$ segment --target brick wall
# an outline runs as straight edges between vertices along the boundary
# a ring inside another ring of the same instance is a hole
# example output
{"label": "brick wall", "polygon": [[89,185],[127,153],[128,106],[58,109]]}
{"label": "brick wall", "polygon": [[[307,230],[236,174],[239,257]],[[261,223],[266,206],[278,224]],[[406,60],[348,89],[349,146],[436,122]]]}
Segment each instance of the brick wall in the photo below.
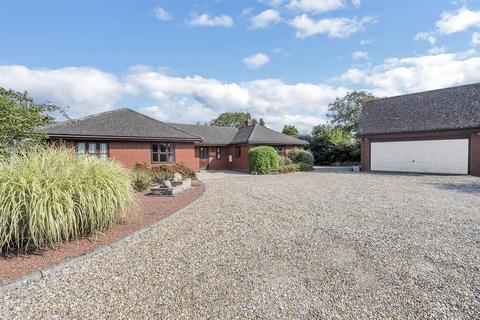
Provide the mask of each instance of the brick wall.
{"label": "brick wall", "polygon": [[475,176],[479,176],[480,178],[480,133],[476,134],[472,134],[470,138],[470,174]]}
{"label": "brick wall", "polygon": [[216,146],[212,146],[207,148],[209,148],[208,156],[209,154],[208,165],[208,169],[211,170],[223,170],[227,169],[228,157],[228,147],[220,146],[221,150],[220,155],[221,153],[221,158],[219,159],[216,158]]}
{"label": "brick wall", "polygon": [[[228,151],[227,160],[228,161],[228,155],[232,155],[232,162],[228,162],[228,168],[228,169],[235,170],[244,171],[248,171],[248,152],[250,147],[251,146],[247,145],[233,145],[228,147]],[[235,154],[235,148],[236,146],[240,146],[241,148],[241,153],[240,157],[236,157]]]}
{"label": "brick wall", "polygon": [[[149,165],[156,165],[151,163],[151,142],[136,142],[114,141],[109,143],[109,158],[118,162],[128,169],[133,169],[136,163],[140,163],[145,162]],[[199,169],[199,163],[195,156],[194,143],[175,143],[175,159],[177,163],[183,163],[197,172]]]}

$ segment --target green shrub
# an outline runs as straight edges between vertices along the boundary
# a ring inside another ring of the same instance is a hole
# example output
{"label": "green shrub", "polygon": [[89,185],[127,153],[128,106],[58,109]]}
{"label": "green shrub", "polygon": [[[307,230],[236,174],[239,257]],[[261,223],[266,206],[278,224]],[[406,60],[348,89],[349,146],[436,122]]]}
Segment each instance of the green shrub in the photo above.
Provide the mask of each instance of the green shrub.
{"label": "green shrub", "polygon": [[175,171],[173,172],[177,172],[181,174],[183,178],[187,178],[196,179],[196,173],[189,167],[182,163],[176,163],[172,165],[172,169]]}
{"label": "green shrub", "polygon": [[0,165],[0,252],[36,250],[52,247],[64,241],[103,231],[117,219],[123,216],[134,200],[130,174],[118,164],[109,161],[91,160],[86,157],[80,157],[65,148],[55,148],[51,147],[43,149],[37,148],[18,152]]}
{"label": "green shrub", "polygon": [[151,172],[147,170],[135,170],[131,172],[132,178],[132,186],[135,191],[140,191],[138,192],[144,191],[150,187],[152,183],[152,179]]}
{"label": "green shrub", "polygon": [[281,164],[279,167],[278,172],[283,174],[286,173],[296,172],[299,171],[299,165],[297,164],[292,163],[288,164]]}
{"label": "green shrub", "polygon": [[172,167],[171,165],[158,165],[160,166],[155,166],[151,168],[152,176],[153,181],[156,183],[160,183],[165,180],[168,180],[173,179],[173,176],[175,172]]}
{"label": "green shrub", "polygon": [[169,180],[173,179],[174,172],[177,172],[181,174],[183,178],[187,178],[196,179],[196,173],[189,167],[182,163],[176,163],[174,164],[169,164],[154,166],[151,168],[152,178],[155,183],[160,183],[165,180]]}
{"label": "green shrub", "polygon": [[285,165],[289,165],[293,164],[293,161],[289,158],[284,156],[280,156],[279,159],[279,164],[280,166]]}
{"label": "green shrub", "polygon": [[314,160],[313,154],[310,151],[299,148],[293,148],[289,155],[289,158],[295,163],[305,163],[312,164],[313,166]]}
{"label": "green shrub", "polygon": [[268,174],[274,171],[278,171],[279,163],[279,158],[275,149],[269,146],[261,146],[250,149],[248,153],[249,167],[250,172],[256,172],[259,174]]}
{"label": "green shrub", "polygon": [[298,164],[300,172],[301,171],[310,171],[314,170],[313,165],[309,163],[302,162]]}

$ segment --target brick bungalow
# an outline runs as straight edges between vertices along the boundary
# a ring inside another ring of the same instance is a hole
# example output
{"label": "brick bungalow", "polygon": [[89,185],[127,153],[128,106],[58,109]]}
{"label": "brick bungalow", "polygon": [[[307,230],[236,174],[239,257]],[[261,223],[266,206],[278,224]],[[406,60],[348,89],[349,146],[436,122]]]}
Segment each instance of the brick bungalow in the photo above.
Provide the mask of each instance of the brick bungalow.
{"label": "brick bungalow", "polygon": [[380,99],[368,103],[363,110],[360,123],[362,169],[366,171],[384,171],[452,174],[469,174],[480,177],[480,83],[467,85]]}
{"label": "brick bungalow", "polygon": [[196,171],[203,169],[220,170],[222,169],[248,171],[248,151],[252,146],[266,145],[274,147],[280,155],[287,155],[294,146],[305,146],[307,142],[289,136],[260,125],[248,125],[240,129],[228,127],[219,127],[203,125],[193,125],[162,122],[130,109],[125,108],[96,114],[82,118],[53,124],[43,128],[49,139],[53,141],[60,140],[75,146],[76,153],[87,154],[91,157],[116,160],[129,169],[134,168],[137,163],[145,163],[152,165],[174,163],[183,163]]}

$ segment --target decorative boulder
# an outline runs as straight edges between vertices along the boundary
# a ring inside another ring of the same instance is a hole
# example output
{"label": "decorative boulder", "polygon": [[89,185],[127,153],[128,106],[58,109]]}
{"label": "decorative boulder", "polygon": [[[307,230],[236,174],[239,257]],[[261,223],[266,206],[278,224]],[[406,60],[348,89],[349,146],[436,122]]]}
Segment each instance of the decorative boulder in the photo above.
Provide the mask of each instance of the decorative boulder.
{"label": "decorative boulder", "polygon": [[163,187],[168,188],[172,188],[172,185],[170,181],[169,180],[166,180],[162,181],[162,183]]}
{"label": "decorative boulder", "polygon": [[173,181],[178,181],[176,182],[182,181],[182,177],[183,178],[181,174],[177,172],[175,172],[173,176]]}

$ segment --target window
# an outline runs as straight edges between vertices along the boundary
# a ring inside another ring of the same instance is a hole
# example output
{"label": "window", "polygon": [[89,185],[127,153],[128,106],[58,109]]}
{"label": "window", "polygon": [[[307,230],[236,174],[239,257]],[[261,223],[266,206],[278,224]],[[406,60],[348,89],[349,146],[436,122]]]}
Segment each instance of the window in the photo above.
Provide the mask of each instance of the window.
{"label": "window", "polygon": [[216,159],[219,160],[221,159],[221,147],[216,147]]}
{"label": "window", "polygon": [[209,158],[208,151],[208,147],[200,147],[199,150],[199,155],[200,159],[203,159],[204,160]]}
{"label": "window", "polygon": [[152,163],[171,163],[175,162],[175,145],[171,143],[153,143],[152,146]]}
{"label": "window", "polygon": [[283,146],[276,146],[275,148],[277,152],[278,155],[283,156],[285,153],[285,147]]}
{"label": "window", "polygon": [[237,157],[237,158],[241,156],[241,148],[240,146],[236,146],[235,149],[235,157]]}
{"label": "window", "polygon": [[76,145],[76,150],[77,154],[82,155],[88,155],[88,158],[93,159],[107,160],[108,158],[108,143],[106,142],[101,142],[92,141],[88,142],[77,142]]}

